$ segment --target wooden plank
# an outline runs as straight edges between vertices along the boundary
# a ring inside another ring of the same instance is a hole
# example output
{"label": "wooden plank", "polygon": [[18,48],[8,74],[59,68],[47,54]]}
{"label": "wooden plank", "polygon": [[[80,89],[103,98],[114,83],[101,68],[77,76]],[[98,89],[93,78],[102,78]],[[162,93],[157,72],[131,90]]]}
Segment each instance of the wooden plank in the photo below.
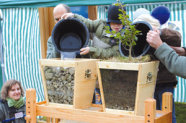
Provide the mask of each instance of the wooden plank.
{"label": "wooden plank", "polygon": [[155,123],[172,123],[172,112],[167,112],[162,115],[163,116],[157,117],[155,119]]}
{"label": "wooden plank", "polygon": [[74,107],[77,108],[87,108],[91,106],[94,92],[95,87],[97,78],[96,63],[99,60],[88,60],[90,61],[86,61],[76,62],[75,64],[75,68],[74,85]]}
{"label": "wooden plank", "polygon": [[[141,115],[143,116],[145,112],[144,113],[145,104],[144,106],[144,101],[149,98],[153,98],[154,94],[155,87],[156,83],[157,74],[159,63],[160,62],[150,62],[147,64],[140,64],[139,67],[138,78],[137,82],[137,86],[135,106],[135,114],[137,115]],[[150,74],[149,76],[147,75]]]}
{"label": "wooden plank", "polygon": [[106,106],[105,103],[104,94],[103,87],[101,74],[99,66],[99,62],[97,62],[96,65],[97,69],[98,79],[99,87],[101,96],[102,106],[102,111],[105,111]]}
{"label": "wooden plank", "polygon": [[145,123],[156,123],[154,122],[156,115],[156,100],[152,98],[145,100]]}
{"label": "wooden plank", "polygon": [[48,104],[49,100],[48,99],[48,93],[46,85],[46,80],[44,70],[44,65],[43,67],[39,61],[40,65],[40,69],[42,78],[43,88],[44,86],[44,95],[46,103]]}
{"label": "wooden plank", "polygon": [[173,101],[172,97],[173,99],[173,94],[170,92],[165,92],[164,94],[163,92],[162,99],[162,111],[168,112],[172,112],[172,99]]}
{"label": "wooden plank", "polygon": [[49,7],[47,8],[41,8],[37,9],[39,10],[39,15],[40,31],[41,47],[42,58],[46,58],[47,47],[47,43],[48,39],[51,35],[51,33],[55,24],[53,17],[53,7]]}
{"label": "wooden plank", "polygon": [[57,118],[70,120],[83,121],[93,123],[144,123],[144,117],[132,115],[118,114],[111,113],[105,112],[100,112],[87,110],[75,109],[67,109],[63,107],[50,106],[42,105],[38,105],[36,106],[37,112],[37,114],[40,116],[52,117]]}
{"label": "wooden plank", "polygon": [[39,8],[39,16],[40,30],[41,47],[41,50],[42,58],[46,58],[47,43],[47,42],[49,35],[49,28],[48,13],[47,8]]}
{"label": "wooden plank", "polygon": [[36,123],[36,93],[35,89],[27,89],[26,94],[26,117],[25,118],[27,123]]}
{"label": "wooden plank", "polygon": [[39,62],[40,65],[42,66],[46,66],[61,67],[75,67],[75,62],[77,61],[73,60],[61,60],[47,59],[40,59]]}
{"label": "wooden plank", "polygon": [[97,18],[97,6],[88,6],[88,18],[92,20],[96,20]]}
{"label": "wooden plank", "polygon": [[138,69],[139,63],[126,63],[118,62],[114,62],[100,61],[99,63],[98,61],[98,65],[100,69],[108,69],[123,70],[133,70],[138,71]]}

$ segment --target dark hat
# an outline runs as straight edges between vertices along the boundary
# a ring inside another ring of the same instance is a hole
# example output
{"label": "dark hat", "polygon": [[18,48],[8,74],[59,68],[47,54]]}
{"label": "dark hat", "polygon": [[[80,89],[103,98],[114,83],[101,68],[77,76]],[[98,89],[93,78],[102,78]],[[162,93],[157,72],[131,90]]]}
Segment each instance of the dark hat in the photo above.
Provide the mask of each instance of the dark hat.
{"label": "dark hat", "polygon": [[[123,14],[122,13],[120,10],[119,12],[120,6],[111,5],[108,10],[108,19],[107,23],[108,23],[112,22],[121,24],[122,23],[119,18],[119,14]],[[126,12],[125,6],[124,9]]]}
{"label": "dark hat", "polygon": [[[146,36],[150,29],[151,31],[152,29],[152,28],[150,24],[148,22],[144,21],[137,21],[135,22],[131,25],[135,25],[135,28],[140,31],[141,31],[141,34],[136,36],[138,37],[137,38],[136,45],[132,47],[132,57],[137,57],[142,56],[148,53],[149,49],[150,49],[150,45],[148,44],[146,40]],[[128,56],[129,54],[129,47],[122,44],[120,40],[119,46],[119,50],[121,55],[124,56]]]}
{"label": "dark hat", "polygon": [[89,33],[87,28],[84,23],[83,23],[77,19],[73,18],[69,18],[59,21],[54,27],[52,33],[52,41],[55,47],[58,52],[74,52],[78,51],[83,47],[87,46],[89,38]]}
{"label": "dark hat", "polygon": [[159,20],[160,24],[162,25],[166,23],[170,16],[170,12],[168,8],[164,6],[159,6],[155,8],[154,8],[151,13],[152,16],[158,20]]}
{"label": "dark hat", "polygon": [[161,34],[160,37],[162,41],[167,43],[167,44],[171,46],[180,47],[181,45],[181,34],[177,31],[171,29],[165,28],[161,30]]}

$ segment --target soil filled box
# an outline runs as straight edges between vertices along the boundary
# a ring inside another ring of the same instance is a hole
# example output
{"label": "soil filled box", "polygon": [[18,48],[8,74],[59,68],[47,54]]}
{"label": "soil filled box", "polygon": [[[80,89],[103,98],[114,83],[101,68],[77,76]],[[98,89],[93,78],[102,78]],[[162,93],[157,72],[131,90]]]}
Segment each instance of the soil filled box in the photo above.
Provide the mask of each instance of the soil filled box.
{"label": "soil filled box", "polygon": [[102,100],[103,108],[103,110],[107,111],[108,110],[124,110],[136,115],[144,115],[144,101],[148,98],[153,98],[156,81],[159,62],[153,61],[155,62],[137,63],[129,63],[115,62],[111,62],[99,61],[98,64],[98,77],[100,88]]}
{"label": "soil filled box", "polygon": [[40,65],[42,76],[45,95],[45,100],[46,98],[47,103],[54,104],[52,103],[59,104],[64,104],[73,105],[75,109],[76,108],[87,108],[91,106],[95,87],[96,80],[97,76],[96,65],[97,60],[93,59],[73,59],[63,60],[45,59],[41,59],[40,61]]}

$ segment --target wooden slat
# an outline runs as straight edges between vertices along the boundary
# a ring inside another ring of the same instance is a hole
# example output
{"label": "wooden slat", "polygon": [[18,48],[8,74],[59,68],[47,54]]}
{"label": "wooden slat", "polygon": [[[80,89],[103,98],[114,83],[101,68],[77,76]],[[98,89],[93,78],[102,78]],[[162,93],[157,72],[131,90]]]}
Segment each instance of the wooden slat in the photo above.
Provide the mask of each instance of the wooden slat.
{"label": "wooden slat", "polygon": [[172,112],[165,112],[167,113],[164,112],[162,116],[155,118],[155,123],[172,123]]}
{"label": "wooden slat", "polygon": [[41,105],[37,105],[37,114],[41,116],[51,117],[65,119],[70,120],[83,121],[93,123],[144,123],[144,117],[131,115],[120,114],[120,115],[112,113],[102,112],[92,111],[88,110],[72,109],[67,109],[63,107],[50,106]]}
{"label": "wooden slat", "polygon": [[41,50],[42,58],[46,58],[47,47],[47,43],[48,39],[51,35],[51,33],[55,24],[53,17],[53,7],[50,7],[46,8],[41,8],[37,9],[39,10],[39,15],[40,31],[41,46]]}
{"label": "wooden slat", "polygon": [[96,20],[97,18],[97,6],[88,6],[88,18],[92,20]]}
{"label": "wooden slat", "polygon": [[[74,107],[77,108],[87,108],[91,106],[94,92],[97,78],[96,63],[99,60],[88,60],[90,61],[86,61],[76,62],[75,65],[74,88]],[[88,79],[85,75],[85,74],[88,69],[90,72],[90,76]]]}
{"label": "wooden slat", "polygon": [[101,97],[102,105],[102,109],[104,112],[106,107],[105,103],[104,94],[103,87],[101,74],[100,69],[98,64],[99,64],[97,61],[96,65],[97,69],[98,79],[99,86]]}
{"label": "wooden slat", "polygon": [[73,60],[60,60],[46,59],[40,59],[39,62],[40,65],[43,66],[47,66],[60,67],[60,66],[63,67],[75,67],[75,61]]}
{"label": "wooden slat", "polygon": [[[149,62],[149,64],[140,64],[139,67],[138,78],[137,83],[137,87],[135,103],[135,114],[138,115],[144,115],[144,106],[145,108],[144,101],[148,98],[152,98],[154,97],[154,93],[156,82],[157,74],[159,63],[160,62]],[[147,79],[149,78],[147,77],[149,73],[152,75],[152,78]]]}
{"label": "wooden slat", "polygon": [[49,100],[48,99],[48,93],[46,85],[46,80],[44,71],[44,67],[43,65],[42,67],[40,63],[40,69],[42,78],[42,81],[44,89],[44,95],[46,103],[48,104]]}
{"label": "wooden slat", "polygon": [[98,64],[99,68],[104,69],[108,69],[123,70],[133,70],[138,71],[139,67],[138,69],[139,65],[139,63],[129,63],[115,62],[109,62],[102,61],[98,62]]}
{"label": "wooden slat", "polygon": [[173,94],[170,92],[165,92],[164,94],[163,92],[162,99],[162,111],[168,112],[172,112],[172,99],[173,101],[172,97],[173,99]]}
{"label": "wooden slat", "polygon": [[46,8],[39,8],[39,16],[40,30],[41,47],[41,50],[42,58],[46,58],[47,43],[47,42],[49,35],[49,27],[48,16],[48,12]]}
{"label": "wooden slat", "polygon": [[151,98],[149,100],[148,98],[145,102],[145,123],[156,123],[154,122],[156,115],[156,100]]}
{"label": "wooden slat", "polygon": [[35,89],[27,89],[26,94],[26,117],[25,118],[27,123],[36,123],[36,93]]}

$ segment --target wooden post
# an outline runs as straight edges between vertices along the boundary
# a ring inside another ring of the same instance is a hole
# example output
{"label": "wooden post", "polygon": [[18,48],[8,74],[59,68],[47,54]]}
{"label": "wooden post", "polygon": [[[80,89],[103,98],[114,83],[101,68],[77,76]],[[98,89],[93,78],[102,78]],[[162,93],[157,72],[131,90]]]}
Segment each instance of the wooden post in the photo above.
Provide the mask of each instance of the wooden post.
{"label": "wooden post", "polygon": [[155,123],[156,108],[156,100],[152,98],[148,99],[145,101],[145,123]]}
{"label": "wooden post", "polygon": [[27,89],[26,92],[26,117],[25,118],[27,123],[36,123],[36,93],[35,89]]}
{"label": "wooden post", "polygon": [[47,8],[39,8],[39,18],[40,28],[40,32],[41,46],[42,58],[46,58],[47,45],[47,41],[51,34],[53,28],[55,24],[53,17],[53,7],[49,7]]}
{"label": "wooden post", "polygon": [[173,96],[171,92],[165,92],[164,94],[163,92],[162,99],[162,111],[168,112],[172,112],[172,96]]}
{"label": "wooden post", "polygon": [[88,6],[88,18],[92,20],[96,20],[97,18],[97,6]]}

